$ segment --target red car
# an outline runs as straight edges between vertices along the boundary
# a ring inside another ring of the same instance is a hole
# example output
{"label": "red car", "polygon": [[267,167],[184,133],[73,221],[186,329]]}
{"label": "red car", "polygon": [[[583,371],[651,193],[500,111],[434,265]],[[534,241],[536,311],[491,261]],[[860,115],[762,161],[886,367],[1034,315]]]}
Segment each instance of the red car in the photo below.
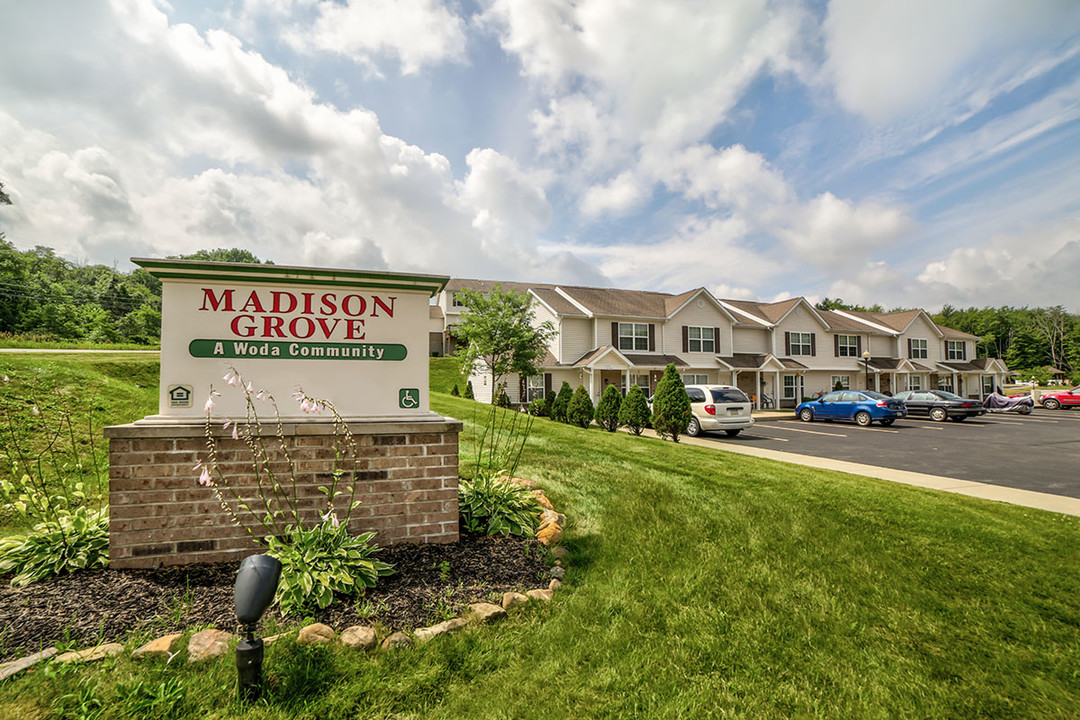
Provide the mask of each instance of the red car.
{"label": "red car", "polygon": [[1063,408],[1080,407],[1080,385],[1068,391],[1049,393],[1043,394],[1039,400],[1043,407],[1052,410]]}

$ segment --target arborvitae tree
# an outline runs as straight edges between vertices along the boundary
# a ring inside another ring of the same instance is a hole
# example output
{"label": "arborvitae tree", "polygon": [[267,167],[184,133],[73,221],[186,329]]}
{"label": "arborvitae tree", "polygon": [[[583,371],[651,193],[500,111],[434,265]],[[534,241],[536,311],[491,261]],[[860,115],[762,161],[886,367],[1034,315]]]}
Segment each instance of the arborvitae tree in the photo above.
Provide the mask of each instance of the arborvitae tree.
{"label": "arborvitae tree", "polygon": [[650,415],[645,395],[641,388],[636,385],[632,385],[626,397],[621,404],[618,415],[618,422],[634,435],[640,435],[648,422]]}
{"label": "arborvitae tree", "polygon": [[619,426],[619,412],[622,402],[622,395],[614,385],[608,385],[604,391],[597,407],[595,419],[599,425],[609,432],[615,432]]}
{"label": "arborvitae tree", "polygon": [[458,385],[455,383],[452,388],[450,392],[450,395],[454,397],[460,397],[460,393]]}
{"label": "arborvitae tree", "polygon": [[505,383],[499,385],[495,398],[494,404],[499,407],[505,408],[509,408],[511,404],[510,399],[507,393]]}
{"label": "arborvitae tree", "polygon": [[474,393],[473,386],[471,380],[467,382],[464,397],[465,399],[474,400]]}
{"label": "arborvitae tree", "polygon": [[530,414],[536,417],[548,417],[550,406],[547,399],[543,397],[537,397],[529,405],[529,414]]}
{"label": "arborvitae tree", "polygon": [[587,390],[582,386],[578,386],[569,402],[566,413],[568,423],[584,428],[588,428],[592,421],[595,413],[594,407]]}
{"label": "arborvitae tree", "polygon": [[545,398],[547,402],[547,407],[549,415],[555,403],[557,397],[557,393],[553,390],[547,391],[547,393]]}
{"label": "arborvitae tree", "polygon": [[683,383],[673,363],[667,366],[659,383],[653,403],[652,425],[661,437],[668,436],[675,442],[679,442],[679,435],[685,432],[691,417],[690,400]]}
{"label": "arborvitae tree", "polygon": [[567,410],[573,391],[568,382],[564,381],[554,401],[551,406],[550,415],[551,419],[561,422],[567,422]]}

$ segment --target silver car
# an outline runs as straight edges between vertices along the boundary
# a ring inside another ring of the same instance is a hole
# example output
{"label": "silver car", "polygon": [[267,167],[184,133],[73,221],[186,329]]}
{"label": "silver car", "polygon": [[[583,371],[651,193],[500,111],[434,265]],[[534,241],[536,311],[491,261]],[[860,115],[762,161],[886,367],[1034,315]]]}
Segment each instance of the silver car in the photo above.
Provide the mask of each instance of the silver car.
{"label": "silver car", "polygon": [[687,385],[686,389],[691,401],[692,416],[685,433],[690,436],[697,436],[704,432],[723,431],[730,437],[736,436],[743,430],[753,426],[754,420],[751,414],[752,404],[749,398],[736,387],[724,385]]}

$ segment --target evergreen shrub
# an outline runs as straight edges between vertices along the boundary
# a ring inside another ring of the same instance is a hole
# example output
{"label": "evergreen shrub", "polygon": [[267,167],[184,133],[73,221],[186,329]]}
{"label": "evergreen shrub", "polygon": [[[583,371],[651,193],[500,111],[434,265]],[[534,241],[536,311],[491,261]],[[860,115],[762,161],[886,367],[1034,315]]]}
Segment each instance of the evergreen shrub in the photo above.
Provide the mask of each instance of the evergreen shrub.
{"label": "evergreen shrub", "polygon": [[595,419],[599,425],[609,432],[615,432],[619,426],[619,413],[622,402],[622,395],[614,385],[609,385],[604,391],[597,407]]}
{"label": "evergreen shrub", "polygon": [[595,409],[586,389],[582,386],[578,386],[573,395],[567,407],[566,416],[566,422],[584,428],[588,428],[592,421],[595,413]]}

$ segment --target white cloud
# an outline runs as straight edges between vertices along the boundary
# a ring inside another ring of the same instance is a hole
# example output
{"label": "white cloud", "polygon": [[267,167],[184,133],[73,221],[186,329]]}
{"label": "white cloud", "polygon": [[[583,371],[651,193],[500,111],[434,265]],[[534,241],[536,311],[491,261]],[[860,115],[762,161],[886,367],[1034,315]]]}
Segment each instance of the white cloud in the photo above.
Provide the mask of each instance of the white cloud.
{"label": "white cloud", "polygon": [[581,201],[581,210],[585,215],[594,217],[609,212],[622,214],[639,207],[647,200],[652,184],[641,180],[630,170],[622,172],[605,185],[594,185],[587,190]]}
{"label": "white cloud", "polygon": [[388,56],[400,60],[402,74],[415,74],[425,67],[448,61],[461,62],[465,60],[466,36],[462,19],[438,0],[349,0],[345,3],[326,1],[317,4],[317,15],[312,26],[297,26],[285,36],[290,45],[302,51],[319,50],[341,54],[377,71],[379,58]]}
{"label": "white cloud", "polygon": [[948,114],[965,114],[984,106],[997,94],[1014,86],[1012,81],[1038,65],[1077,28],[1077,5],[1069,0],[955,0],[943,4],[934,0],[908,0],[904,2],[868,3],[861,0],[832,0],[823,27],[828,58],[825,66],[834,84],[837,98],[844,107],[880,123],[916,111],[951,109]]}
{"label": "white cloud", "polygon": [[873,202],[865,202],[857,205],[848,200],[839,199],[830,193],[823,193],[798,209],[790,226],[778,232],[803,259],[822,267],[843,268],[864,262],[876,252],[900,244],[915,228],[915,223],[902,209]]}

